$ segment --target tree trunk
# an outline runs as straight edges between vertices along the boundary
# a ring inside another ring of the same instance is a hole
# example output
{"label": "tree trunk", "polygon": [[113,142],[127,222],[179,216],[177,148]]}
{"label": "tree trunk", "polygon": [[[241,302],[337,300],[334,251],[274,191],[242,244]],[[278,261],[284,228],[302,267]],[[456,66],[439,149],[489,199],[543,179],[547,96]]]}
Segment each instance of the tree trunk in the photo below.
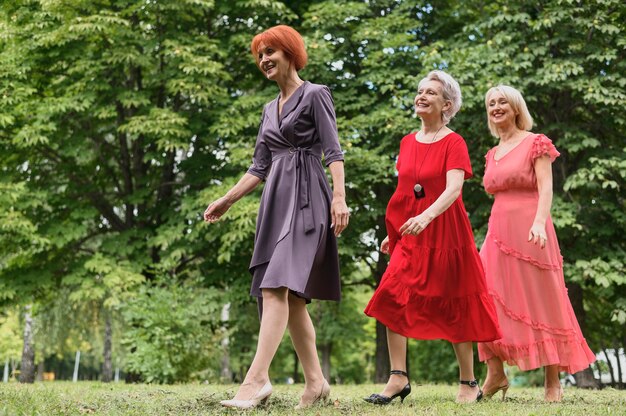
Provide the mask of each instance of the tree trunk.
{"label": "tree trunk", "polygon": [[[389,359],[389,353],[387,341],[386,327],[376,320],[376,339],[375,366],[374,383],[386,383],[389,377],[390,366]],[[373,270],[373,276],[376,282],[377,288],[388,265],[387,256],[380,252],[375,270]],[[386,225],[384,216],[380,216],[377,220],[378,229],[377,238],[381,241],[386,237]],[[381,189],[377,189],[376,193],[381,196],[384,200],[388,200],[393,190],[386,186]]]}
{"label": "tree trunk", "polygon": [[9,359],[7,358],[5,362],[4,369],[3,378],[3,382],[6,383],[8,382],[9,378]]}
{"label": "tree trunk", "polygon": [[32,306],[28,304],[25,308],[24,319],[25,319],[24,330],[24,341],[20,373],[20,383],[34,383],[35,379],[35,353],[33,343],[33,320],[31,313]]}
{"label": "tree trunk", "polygon": [[37,365],[36,377],[36,381],[43,381],[44,366],[44,362],[42,359]]}
{"label": "tree trunk", "polygon": [[390,368],[389,357],[389,352],[387,343],[386,328],[384,325],[377,321],[376,322],[376,358],[375,356],[376,368],[374,382],[377,383],[385,383],[388,381]]}
{"label": "tree trunk", "polygon": [[78,380],[79,371],[80,359],[80,351],[77,351],[76,354],[75,359],[75,363],[72,380],[73,382],[77,382]]}
{"label": "tree trunk", "polygon": [[[376,341],[375,364],[375,370],[374,383],[386,383],[389,377],[390,366],[389,359],[389,353],[387,341],[386,327],[378,321],[376,321]],[[374,278],[376,279],[376,285],[379,285],[387,266],[387,258],[381,253],[378,260],[374,274]],[[382,219],[382,229],[385,229],[384,218]]]}
{"label": "tree trunk", "polygon": [[615,340],[614,345],[615,354],[617,365],[617,387],[620,389],[624,389],[624,385],[622,377],[623,371],[626,371],[626,369],[623,369],[621,365],[620,357],[619,352],[619,344],[617,340]]}
{"label": "tree trunk", "polygon": [[[566,283],[568,291],[568,295],[583,335],[586,333],[586,314],[583,305],[583,299],[584,295],[582,287],[578,284],[574,283]],[[573,375],[579,388],[599,388],[599,381],[594,378],[592,369],[589,366],[588,368]]]}
{"label": "tree trunk", "polygon": [[299,383],[299,373],[298,369],[299,365],[299,359],[296,352],[294,351],[293,359],[294,357],[293,366],[293,372],[292,377],[294,381],[294,383]]}
{"label": "tree trunk", "polygon": [[322,358],[322,371],[325,379],[330,382],[331,378],[330,376],[331,370],[331,360],[332,344],[333,343],[329,342],[321,346]]}
{"label": "tree trunk", "polygon": [[[611,382],[611,386],[615,386],[614,371],[613,366],[608,354],[604,345],[602,347],[602,351],[606,359],[609,370]],[[602,371],[598,365],[599,372],[598,370],[601,379],[601,377]]]}
{"label": "tree trunk", "polygon": [[[228,382],[232,382],[233,375],[230,369],[229,341],[228,334],[221,341],[222,350],[221,369],[220,373],[223,380]],[[221,314],[221,319],[224,325],[223,328],[225,334],[227,334],[226,327],[227,322],[228,324],[230,313],[230,303],[228,303],[223,306]]]}
{"label": "tree trunk", "polygon": [[112,334],[111,315],[109,312],[105,312],[105,327],[103,367],[102,368],[102,382],[108,383],[112,381]]}
{"label": "tree trunk", "polygon": [[595,379],[592,368],[589,367],[584,370],[574,374],[574,378],[576,381],[576,385],[581,388],[596,389],[600,387],[600,381]]}

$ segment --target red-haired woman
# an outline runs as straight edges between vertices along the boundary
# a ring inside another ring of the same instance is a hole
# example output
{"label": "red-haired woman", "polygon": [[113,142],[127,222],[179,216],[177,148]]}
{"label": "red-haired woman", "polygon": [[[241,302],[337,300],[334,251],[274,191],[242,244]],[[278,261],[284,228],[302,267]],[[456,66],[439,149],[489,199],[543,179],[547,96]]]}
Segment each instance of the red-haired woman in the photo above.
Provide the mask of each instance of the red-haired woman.
{"label": "red-haired woman", "polygon": [[[323,376],[316,349],[314,328],[306,307],[311,299],[340,300],[340,283],[336,237],[347,227],[349,214],[345,200],[343,156],[338,139],[333,101],[328,87],[301,80],[297,72],[308,62],[303,40],[299,33],[288,26],[279,25],[255,36],[250,48],[262,73],[278,84],[280,91],[278,97],[265,105],[251,166],[238,183],[223,196],[210,204],[203,215],[206,222],[215,222],[238,200],[250,192],[262,181],[266,181],[261,199],[257,223],[254,251],[250,267],[253,276],[251,294],[259,299],[261,322],[256,354],[244,381],[233,399],[220,402],[226,407],[251,408],[267,401],[272,391],[269,375],[269,367],[287,327],[304,372],[305,388],[297,408],[305,408],[329,398],[330,388]],[[322,155],[331,173],[334,191],[330,189],[321,161]]]}

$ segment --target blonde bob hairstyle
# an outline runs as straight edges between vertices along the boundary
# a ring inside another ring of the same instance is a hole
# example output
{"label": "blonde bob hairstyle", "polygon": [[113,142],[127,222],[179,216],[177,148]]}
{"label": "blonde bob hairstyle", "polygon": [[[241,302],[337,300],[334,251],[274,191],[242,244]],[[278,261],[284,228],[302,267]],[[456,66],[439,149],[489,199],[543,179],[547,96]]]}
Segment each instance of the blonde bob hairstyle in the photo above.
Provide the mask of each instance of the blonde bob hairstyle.
{"label": "blonde bob hairstyle", "polygon": [[515,114],[515,124],[518,129],[529,131],[533,125],[533,119],[529,112],[522,94],[516,89],[510,86],[504,85],[499,85],[488,90],[485,96],[485,105],[487,113],[488,123],[489,130],[494,137],[499,138],[499,135],[496,126],[491,121],[489,117],[489,101],[492,94],[499,92],[505,97]]}
{"label": "blonde bob hairstyle", "polygon": [[418,92],[426,81],[439,81],[442,85],[442,94],[445,101],[449,101],[451,105],[449,109],[442,112],[442,117],[443,123],[447,125],[450,121],[457,113],[461,107],[462,101],[461,90],[459,84],[452,76],[441,70],[435,70],[430,72],[427,76],[420,81],[418,85]]}

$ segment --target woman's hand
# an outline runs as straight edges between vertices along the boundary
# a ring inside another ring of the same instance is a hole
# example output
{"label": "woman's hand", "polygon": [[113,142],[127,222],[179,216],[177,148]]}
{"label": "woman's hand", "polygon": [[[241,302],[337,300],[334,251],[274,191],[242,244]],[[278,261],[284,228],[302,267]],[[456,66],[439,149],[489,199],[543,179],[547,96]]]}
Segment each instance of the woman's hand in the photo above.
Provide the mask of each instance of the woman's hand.
{"label": "woman's hand", "polygon": [[422,214],[408,219],[400,228],[400,232],[402,236],[409,235],[417,235],[423,231],[430,223],[433,219],[429,216]]}
{"label": "woman's hand", "polygon": [[205,211],[203,216],[205,221],[211,223],[218,221],[223,214],[225,214],[232,205],[232,204],[227,197],[223,196],[210,204]]}
{"label": "woman's hand", "polygon": [[529,232],[528,241],[531,242],[531,241],[535,244],[539,243],[542,250],[545,246],[547,241],[547,235],[545,229],[545,225],[539,224],[541,223],[534,222]]}
{"label": "woman's hand", "polygon": [[385,254],[389,254],[389,238],[387,235],[384,240],[382,242],[380,247],[380,251]]}
{"label": "woman's hand", "polygon": [[331,227],[333,227],[335,236],[339,236],[342,231],[347,227],[349,220],[350,214],[344,197],[337,196],[333,196],[331,207],[331,220],[332,222]]}

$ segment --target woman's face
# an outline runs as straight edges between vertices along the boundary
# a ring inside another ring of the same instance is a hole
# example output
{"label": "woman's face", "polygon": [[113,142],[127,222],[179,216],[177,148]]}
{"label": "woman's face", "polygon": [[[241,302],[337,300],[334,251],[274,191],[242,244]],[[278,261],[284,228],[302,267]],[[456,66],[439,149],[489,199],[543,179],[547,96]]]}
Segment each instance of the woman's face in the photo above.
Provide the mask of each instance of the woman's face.
{"label": "woman's face", "polygon": [[438,80],[427,80],[419,88],[416,96],[414,100],[416,114],[421,118],[425,116],[434,115],[441,117],[443,111],[447,109],[450,105],[449,101],[445,100],[443,96],[443,85]]}
{"label": "woman's face", "polygon": [[261,43],[258,54],[259,66],[267,78],[271,80],[275,80],[281,77],[285,77],[289,74],[291,63],[285,55],[283,51]]}
{"label": "woman's face", "polygon": [[487,111],[490,122],[498,128],[508,127],[511,124],[515,124],[516,116],[517,116],[511,105],[505,96],[501,92],[496,90],[489,97],[487,103]]}

